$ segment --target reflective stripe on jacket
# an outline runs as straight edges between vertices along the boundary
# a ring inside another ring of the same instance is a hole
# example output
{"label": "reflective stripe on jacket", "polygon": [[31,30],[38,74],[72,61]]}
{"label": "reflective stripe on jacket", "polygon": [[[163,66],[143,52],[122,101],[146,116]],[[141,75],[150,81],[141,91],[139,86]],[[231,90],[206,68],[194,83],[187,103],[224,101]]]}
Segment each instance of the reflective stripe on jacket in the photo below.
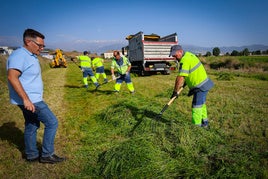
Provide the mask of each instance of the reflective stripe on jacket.
{"label": "reflective stripe on jacket", "polygon": [[180,61],[179,76],[184,76],[185,78],[186,83],[190,89],[195,88],[199,88],[209,80],[209,79],[206,72],[204,67],[198,58],[193,54],[189,52],[185,52],[184,56],[182,57]]}
{"label": "reflective stripe on jacket", "polygon": [[92,61],[92,66],[97,68],[103,66],[103,59],[101,58],[94,58]]}
{"label": "reflective stripe on jacket", "polygon": [[124,56],[121,56],[121,57],[118,61],[114,58],[112,61],[111,68],[114,69],[116,68],[118,72],[118,73],[122,74],[126,74],[126,72],[129,66],[131,66],[131,64],[128,59]]}

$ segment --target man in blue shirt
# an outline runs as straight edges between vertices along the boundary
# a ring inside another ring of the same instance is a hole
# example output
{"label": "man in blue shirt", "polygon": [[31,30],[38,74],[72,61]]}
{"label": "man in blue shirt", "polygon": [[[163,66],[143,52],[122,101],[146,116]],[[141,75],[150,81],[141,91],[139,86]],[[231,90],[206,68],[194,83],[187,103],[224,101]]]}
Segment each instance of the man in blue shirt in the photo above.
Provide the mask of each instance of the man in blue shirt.
{"label": "man in blue shirt", "polygon": [[[24,31],[23,38],[24,46],[14,51],[9,57],[7,61],[7,70],[8,84],[11,103],[19,106],[22,111],[25,121],[24,139],[25,145],[26,160],[30,162],[37,161],[39,160],[42,163],[55,163],[64,161],[65,159],[54,154],[54,141],[58,125],[58,120],[43,100],[43,85],[40,65],[37,57],[44,48],[44,35],[32,29],[27,29]],[[45,125],[42,148],[41,156],[39,156],[39,152],[36,145],[36,141],[37,131],[40,126],[40,121]]]}

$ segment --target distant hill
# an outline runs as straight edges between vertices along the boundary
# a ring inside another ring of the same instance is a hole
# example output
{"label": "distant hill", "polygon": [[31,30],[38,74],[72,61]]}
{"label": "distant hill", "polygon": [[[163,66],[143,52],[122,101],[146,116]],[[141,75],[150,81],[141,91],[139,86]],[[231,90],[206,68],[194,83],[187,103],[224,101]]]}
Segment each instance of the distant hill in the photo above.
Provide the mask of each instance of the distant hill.
{"label": "distant hill", "polygon": [[[222,54],[223,52],[224,54],[228,52],[231,53],[233,50],[242,51],[246,48],[250,49],[249,50],[249,51],[253,51],[262,50],[260,51],[268,50],[268,46],[266,45],[261,45],[255,44],[257,45],[253,45],[239,46],[240,47],[235,46],[225,47],[227,46],[219,47]],[[103,53],[109,50],[113,50],[118,49],[116,50],[121,50],[121,48],[128,45],[127,42],[119,42],[121,43],[107,44],[94,49],[91,50],[94,51],[99,54]],[[205,47],[190,45],[183,45],[182,43],[182,48],[183,46],[184,50],[193,52],[193,53],[197,54],[201,53],[202,54],[207,54],[205,53],[209,51],[212,53],[213,48],[216,48],[214,47]]]}
{"label": "distant hill", "polygon": [[262,50],[260,51],[268,50],[268,46],[267,45],[263,45],[256,44],[252,45],[245,46],[235,47],[236,46],[228,47],[221,47],[220,50],[225,53],[228,52],[232,52],[233,50],[242,51],[246,48],[248,48],[249,51],[253,51]]}
{"label": "distant hill", "polygon": [[95,49],[95,52],[99,54],[106,52],[110,50],[121,50],[123,46],[124,47],[127,46],[127,41],[126,43],[120,42],[122,43],[117,43],[109,45],[105,45]]}
{"label": "distant hill", "polygon": [[[81,52],[87,50],[93,53],[101,54],[109,50],[121,50],[121,48],[127,46],[128,42],[125,40],[116,40],[86,41],[82,41],[76,40],[78,41],[61,42],[46,44],[48,48],[53,49],[59,48],[65,51],[77,51]],[[250,50],[248,51],[253,51],[262,50],[260,51],[268,50],[268,45],[254,44],[253,45],[237,46],[225,46],[219,47],[222,54],[229,52],[230,54],[233,50],[242,51],[246,48]],[[205,54],[209,51],[212,52],[213,48],[216,48],[214,47],[205,47],[197,46],[193,45],[181,44],[184,49],[185,50],[190,51],[196,54],[200,54],[198,53]],[[10,39],[1,37],[0,42],[0,46],[4,46],[15,47],[21,46],[21,40],[14,38]]]}
{"label": "distant hill", "polygon": [[[100,55],[101,54],[109,50],[121,50],[121,48],[127,45],[127,42],[123,41],[115,40],[111,40],[113,41],[91,41],[79,42],[81,41],[73,42],[66,43],[68,42],[66,42],[62,44],[59,43],[51,44],[46,45],[50,48],[60,48],[64,51],[75,51],[82,52],[86,50],[91,52],[92,53],[96,53]],[[73,45],[70,45],[71,44]]]}
{"label": "distant hill", "polygon": [[[238,46],[232,46],[228,47],[224,46],[223,47],[219,47],[222,54],[223,52],[224,54],[228,52],[230,53],[234,50],[239,51],[239,52],[245,50],[243,49],[248,48],[249,51],[253,51],[262,50],[260,51],[268,50],[268,46],[267,45],[263,45],[255,44],[256,45],[252,45]],[[203,47],[191,45],[182,45],[185,50],[190,51],[196,54],[200,53],[202,54],[206,54],[206,52],[210,51],[212,53],[213,48],[216,48],[214,47]]]}

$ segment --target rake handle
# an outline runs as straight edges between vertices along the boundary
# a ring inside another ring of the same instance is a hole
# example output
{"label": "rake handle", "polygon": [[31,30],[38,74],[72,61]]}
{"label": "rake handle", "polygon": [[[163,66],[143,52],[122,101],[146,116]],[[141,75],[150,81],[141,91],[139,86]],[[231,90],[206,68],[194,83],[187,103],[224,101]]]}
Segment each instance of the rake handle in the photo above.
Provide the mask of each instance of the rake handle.
{"label": "rake handle", "polygon": [[[163,108],[159,114],[160,115],[162,115],[165,110],[166,112],[166,110],[169,106],[170,105],[174,102],[173,101],[177,98],[175,95],[174,97],[170,99],[170,100]],[[183,87],[181,87],[177,93],[178,93],[178,96],[180,94],[183,89]]]}

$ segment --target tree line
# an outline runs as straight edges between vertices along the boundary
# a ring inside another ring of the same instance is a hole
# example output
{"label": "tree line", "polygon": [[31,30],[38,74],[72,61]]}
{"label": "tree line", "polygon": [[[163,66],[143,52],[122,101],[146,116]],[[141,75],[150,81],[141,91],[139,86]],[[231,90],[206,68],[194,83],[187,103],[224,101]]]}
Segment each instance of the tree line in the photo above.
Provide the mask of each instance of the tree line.
{"label": "tree line", "polygon": [[[229,52],[225,53],[225,56],[242,56],[257,55],[268,55],[268,49],[264,51],[259,50],[253,51],[250,52],[248,48],[243,49],[245,50],[240,51],[234,50],[230,53]],[[212,54],[210,51],[206,52],[207,53],[203,56],[211,56],[211,55],[215,56],[219,56],[221,53],[220,49],[219,47],[215,47],[214,49],[213,47]]]}

